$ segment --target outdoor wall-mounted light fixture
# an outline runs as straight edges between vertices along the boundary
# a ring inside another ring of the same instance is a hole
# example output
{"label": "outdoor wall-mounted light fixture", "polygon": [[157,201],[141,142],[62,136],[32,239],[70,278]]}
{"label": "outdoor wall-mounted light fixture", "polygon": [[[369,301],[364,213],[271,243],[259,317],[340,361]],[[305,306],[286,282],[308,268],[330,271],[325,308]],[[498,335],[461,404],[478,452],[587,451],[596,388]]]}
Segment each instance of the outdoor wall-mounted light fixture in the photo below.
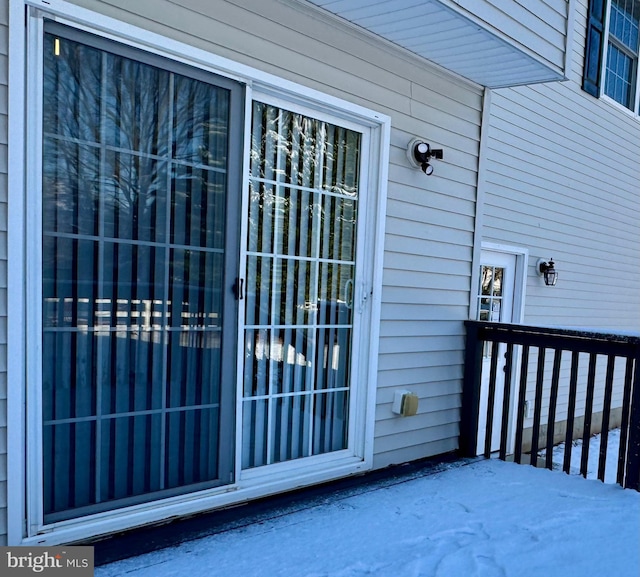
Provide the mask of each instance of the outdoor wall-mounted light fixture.
{"label": "outdoor wall-mounted light fixture", "polygon": [[537,271],[540,276],[544,276],[544,281],[547,286],[555,286],[557,282],[558,278],[558,274],[555,268],[555,264],[552,258],[548,262],[543,259],[540,259],[537,264]]}
{"label": "outdoor wall-mounted light fixture", "polygon": [[443,149],[432,149],[430,145],[422,139],[416,137],[411,140],[407,147],[407,156],[410,162],[414,167],[419,168],[427,175],[433,174],[433,166],[428,162],[432,159],[443,159]]}

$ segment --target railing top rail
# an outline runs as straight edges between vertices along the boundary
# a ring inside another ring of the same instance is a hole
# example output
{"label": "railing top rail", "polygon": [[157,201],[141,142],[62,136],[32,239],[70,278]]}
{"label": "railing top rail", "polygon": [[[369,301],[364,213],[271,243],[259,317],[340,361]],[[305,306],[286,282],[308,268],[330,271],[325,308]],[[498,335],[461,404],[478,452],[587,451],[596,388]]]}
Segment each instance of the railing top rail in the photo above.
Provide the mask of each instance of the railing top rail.
{"label": "railing top rail", "polygon": [[492,322],[467,320],[464,325],[469,329],[471,328],[478,331],[478,336],[483,340],[537,346],[606,354],[616,354],[624,356],[635,356],[640,354],[640,337],[629,335],[624,335],[575,329],[565,329]]}

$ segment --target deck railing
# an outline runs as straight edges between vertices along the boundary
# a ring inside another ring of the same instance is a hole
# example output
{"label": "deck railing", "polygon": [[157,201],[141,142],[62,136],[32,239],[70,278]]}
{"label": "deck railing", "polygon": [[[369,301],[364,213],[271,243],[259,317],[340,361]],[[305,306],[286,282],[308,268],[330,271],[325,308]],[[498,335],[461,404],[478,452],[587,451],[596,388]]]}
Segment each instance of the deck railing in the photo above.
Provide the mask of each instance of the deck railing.
{"label": "deck railing", "polygon": [[[640,490],[640,338],[628,336],[497,323],[466,321],[467,336],[461,419],[460,451],[465,456],[477,456],[478,434],[484,434],[484,456],[488,458],[496,447],[491,445],[495,426],[500,427],[499,459],[506,460],[509,452],[517,463],[526,461],[535,466],[540,465],[539,451],[545,447],[544,467],[552,469],[552,449],[556,435],[559,391],[567,400],[565,448],[562,467],[569,474],[576,422],[584,420],[581,427],[582,449],[579,472],[586,478],[587,472],[595,393],[602,392],[598,403],[602,402],[601,434],[598,464],[598,479],[604,480],[612,397],[622,398],[621,416],[617,411],[621,428],[616,480],[622,487]],[[529,379],[535,386],[533,420],[530,429],[531,441],[527,456],[523,447],[527,386]],[[490,373],[484,378],[487,399],[486,430],[479,431],[482,373],[483,364]],[[584,403],[584,413],[576,414],[578,390]],[[543,404],[546,412],[546,435],[543,420]],[[500,370],[504,370],[504,379],[498,378]],[[561,366],[565,368],[565,376],[561,379]]]}

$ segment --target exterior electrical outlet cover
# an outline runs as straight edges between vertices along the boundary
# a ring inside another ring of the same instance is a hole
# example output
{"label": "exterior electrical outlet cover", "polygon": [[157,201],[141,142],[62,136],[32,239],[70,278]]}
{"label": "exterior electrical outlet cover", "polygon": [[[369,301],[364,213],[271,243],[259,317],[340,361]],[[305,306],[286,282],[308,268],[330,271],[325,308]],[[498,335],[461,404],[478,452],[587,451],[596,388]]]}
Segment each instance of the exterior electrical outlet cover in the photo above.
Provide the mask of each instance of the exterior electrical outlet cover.
{"label": "exterior electrical outlet cover", "polygon": [[412,416],[417,413],[419,397],[416,394],[406,390],[395,391],[393,406],[392,404],[392,412],[399,415],[406,416]]}

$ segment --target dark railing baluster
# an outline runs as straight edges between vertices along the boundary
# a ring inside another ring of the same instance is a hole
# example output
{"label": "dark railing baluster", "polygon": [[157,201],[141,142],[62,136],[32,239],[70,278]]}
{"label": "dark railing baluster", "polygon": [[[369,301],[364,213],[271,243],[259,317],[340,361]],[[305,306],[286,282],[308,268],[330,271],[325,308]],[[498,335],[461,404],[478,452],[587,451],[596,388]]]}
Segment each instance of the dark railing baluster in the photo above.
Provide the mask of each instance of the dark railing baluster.
{"label": "dark railing baluster", "polygon": [[587,383],[586,400],[583,430],[583,440],[581,457],[580,472],[583,477],[587,477],[589,450],[591,431],[591,426],[593,405],[597,356],[596,353],[591,353],[589,359],[588,378]]}
{"label": "dark railing baluster", "polygon": [[496,382],[497,372],[498,354],[500,342],[494,341],[491,348],[490,376],[489,381],[486,431],[484,449],[484,454],[485,458],[489,458],[491,454],[491,449],[493,429],[493,421],[495,398]]}
{"label": "dark railing baluster", "polygon": [[634,368],[634,359],[630,356],[626,361],[624,384],[623,404],[622,408],[620,442],[618,460],[617,479],[617,483],[624,487],[624,478],[626,466],[627,444],[627,432],[629,425],[629,420],[631,401],[631,392]]}
{"label": "dark railing baluster", "polygon": [[633,388],[629,419],[629,433],[627,446],[626,467],[624,487],[634,489],[640,492],[640,353],[636,353],[634,364],[634,371]]}
{"label": "dark railing baluster", "polygon": [[563,472],[570,473],[572,447],[573,447],[573,434],[575,415],[575,411],[577,392],[577,385],[579,361],[579,351],[573,351],[572,353],[569,389],[568,407],[565,443],[565,452],[563,466]]}
{"label": "dark railing baluster", "polygon": [[605,478],[606,461],[607,455],[610,415],[612,396],[613,382],[615,363],[615,355],[609,355],[607,362],[603,408],[599,453],[598,470],[598,479],[604,482]]}
{"label": "dark railing baluster", "polygon": [[532,438],[530,460],[531,465],[537,466],[537,456],[539,444],[539,438],[542,406],[542,402],[544,378],[545,348],[541,347],[538,350],[538,357],[536,383],[534,418],[532,433]]}
{"label": "dark railing baluster", "polygon": [[520,373],[520,378],[518,398],[517,421],[516,425],[515,448],[514,459],[517,463],[521,464],[524,421],[524,416],[528,367],[529,361],[529,353],[530,349],[529,345],[524,345],[522,351]]}
{"label": "dark railing baluster", "polygon": [[[534,409],[529,463],[537,465],[537,453],[543,441],[547,450],[545,466],[552,469],[560,386],[564,381],[560,375],[564,351],[571,352],[571,369],[568,381],[568,399],[563,470],[570,473],[578,389],[581,385],[581,356],[587,354],[589,359],[586,382],[586,393],[582,432],[582,452],[580,456],[580,473],[586,477],[589,463],[589,446],[594,425],[594,396],[604,390],[598,463],[598,478],[604,481],[607,454],[610,443],[608,432],[612,416],[612,404],[619,388],[623,389],[620,441],[617,468],[617,482],[626,487],[640,491],[640,337],[572,330],[556,329],[477,321],[466,321],[467,336],[460,431],[460,450],[465,457],[477,455],[480,436],[478,429],[481,393],[487,398],[486,424],[484,434],[484,456],[490,457],[495,426],[500,426],[499,458],[506,460],[512,416],[515,421],[514,461],[522,462],[530,350],[535,346],[538,353],[535,387]],[[550,377],[544,373],[546,349],[554,349],[554,356],[546,419],[546,431],[541,437],[543,404],[546,400],[545,383]],[[481,391],[483,352],[488,346],[491,353],[487,390]],[[496,409],[496,400],[501,391],[497,389],[498,372],[505,363],[501,406]],[[512,411],[512,375],[519,373],[517,401]],[[598,362],[601,356],[607,358],[606,375],[601,379]],[[619,375],[615,364],[626,358],[625,373]],[[507,353],[503,356],[498,353],[504,346]],[[521,347],[521,355],[516,354],[517,347]]]}
{"label": "dark railing baluster", "polygon": [[559,384],[560,369],[562,356],[562,349],[554,349],[554,355],[551,390],[550,391],[550,400],[547,424],[546,456],[545,465],[547,469],[551,470],[553,465],[553,453],[555,426],[557,399]]}
{"label": "dark railing baluster", "polygon": [[509,412],[511,398],[510,394],[512,369],[514,346],[512,343],[508,343],[505,355],[504,384],[504,390],[502,410],[501,429],[500,445],[499,458],[504,461],[506,457],[508,436],[510,411]]}

